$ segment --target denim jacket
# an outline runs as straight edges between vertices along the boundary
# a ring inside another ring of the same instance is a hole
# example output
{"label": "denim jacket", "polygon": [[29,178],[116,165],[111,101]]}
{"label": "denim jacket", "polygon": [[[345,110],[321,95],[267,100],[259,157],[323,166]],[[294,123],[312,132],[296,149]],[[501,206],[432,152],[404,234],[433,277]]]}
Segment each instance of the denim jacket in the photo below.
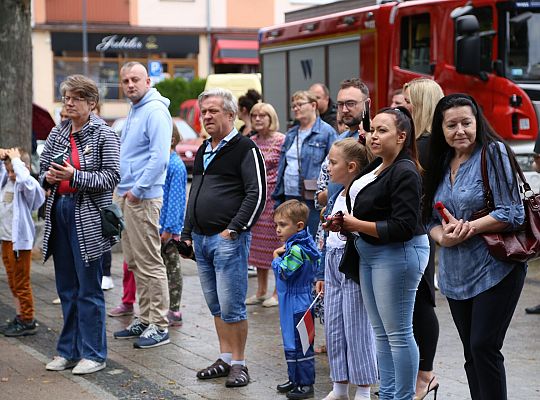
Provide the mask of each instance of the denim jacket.
{"label": "denim jacket", "polygon": [[[439,256],[439,284],[441,293],[454,300],[464,300],[469,299],[489,289],[497,284],[511,272],[513,265],[492,257],[481,235],[476,235],[465,241],[453,247],[440,247]],[[452,215],[458,219],[469,220],[473,212],[484,208],[484,204],[481,168],[481,145],[478,145],[469,159],[460,165],[453,186],[450,182],[450,168],[446,170],[442,181],[436,191],[434,201],[441,201]],[[498,221],[507,222],[512,230],[524,222],[524,209],[516,183],[516,179],[512,172],[506,151],[503,145],[499,143],[503,158],[503,165],[495,165],[487,158],[488,175],[496,209],[489,214]],[[434,211],[432,219],[428,225],[428,231],[441,224],[439,214]],[[510,182],[505,182],[501,173],[503,169]],[[501,176],[500,189],[496,183],[496,175]],[[513,189],[508,192],[507,185]],[[498,163],[498,157],[494,156]]]}
{"label": "denim jacket", "polygon": [[[300,155],[301,161],[302,179],[317,179],[320,171],[321,165],[330,150],[332,143],[336,140],[337,136],[335,130],[328,124],[318,117],[307,138],[303,142]],[[275,208],[285,200],[284,193],[284,174],[286,166],[286,154],[296,138],[300,125],[296,125],[287,132],[285,140],[282,147],[278,167],[276,187],[271,197],[276,201]]]}

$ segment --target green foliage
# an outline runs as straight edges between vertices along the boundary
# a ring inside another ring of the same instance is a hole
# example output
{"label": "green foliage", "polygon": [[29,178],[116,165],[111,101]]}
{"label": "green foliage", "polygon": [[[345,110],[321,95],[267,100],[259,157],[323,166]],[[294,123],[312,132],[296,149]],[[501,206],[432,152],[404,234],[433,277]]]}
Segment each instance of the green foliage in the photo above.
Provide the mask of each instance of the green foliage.
{"label": "green foliage", "polygon": [[162,95],[170,100],[169,110],[172,116],[179,116],[179,106],[184,100],[197,98],[200,93],[204,90],[206,79],[195,78],[191,82],[184,79],[185,78],[177,77],[179,78],[166,79],[156,84],[155,87],[160,93]]}

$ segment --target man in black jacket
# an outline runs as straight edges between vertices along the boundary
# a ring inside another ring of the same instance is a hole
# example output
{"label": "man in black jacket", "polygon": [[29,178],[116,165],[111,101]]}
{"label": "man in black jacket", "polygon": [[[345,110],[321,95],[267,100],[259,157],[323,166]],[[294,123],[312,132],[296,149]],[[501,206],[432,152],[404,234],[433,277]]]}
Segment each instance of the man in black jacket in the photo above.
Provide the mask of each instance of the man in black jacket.
{"label": "man in black jacket", "polygon": [[195,157],[192,181],[182,239],[188,245],[194,245],[200,280],[207,304],[213,316],[220,346],[220,356],[215,363],[197,373],[198,379],[208,379],[227,376],[226,387],[246,386],[250,381],[244,358],[244,353],[248,329],[246,307],[248,254],[251,238],[250,228],[255,224],[265,205],[266,195],[266,176],[264,160],[260,151],[252,140],[239,134],[233,124],[237,111],[237,101],[229,91],[224,89],[212,89],[202,93],[198,99],[204,127],[211,137],[201,145]]}

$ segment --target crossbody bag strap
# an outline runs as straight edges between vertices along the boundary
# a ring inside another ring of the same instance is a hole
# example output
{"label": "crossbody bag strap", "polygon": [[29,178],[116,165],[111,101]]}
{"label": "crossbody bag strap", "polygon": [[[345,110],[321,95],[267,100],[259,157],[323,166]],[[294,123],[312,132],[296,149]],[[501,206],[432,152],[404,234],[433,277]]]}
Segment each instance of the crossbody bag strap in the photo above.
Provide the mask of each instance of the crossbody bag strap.
{"label": "crossbody bag strap", "polygon": [[298,168],[299,178],[301,181],[302,177],[301,162],[300,156],[299,141],[299,131],[298,129],[296,136],[296,145]]}
{"label": "crossbody bag strap", "polygon": [[481,152],[481,172],[483,184],[484,201],[487,209],[492,210],[495,208],[494,205],[493,195],[491,189],[487,169],[487,158],[486,154],[487,150],[487,145],[483,145]]}

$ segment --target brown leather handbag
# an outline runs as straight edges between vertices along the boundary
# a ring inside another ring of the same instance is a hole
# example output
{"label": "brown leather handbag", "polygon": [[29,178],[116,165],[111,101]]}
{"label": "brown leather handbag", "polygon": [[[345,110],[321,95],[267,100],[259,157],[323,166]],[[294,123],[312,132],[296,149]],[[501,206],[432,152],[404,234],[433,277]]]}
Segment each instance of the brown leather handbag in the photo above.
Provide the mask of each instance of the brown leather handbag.
{"label": "brown leather handbag", "polygon": [[[492,256],[500,260],[508,262],[524,262],[540,257],[540,195],[533,192],[526,180],[522,171],[513,156],[509,153],[509,158],[511,163],[517,172],[522,183],[521,188],[524,195],[523,202],[525,213],[525,221],[517,230],[492,233],[482,233],[481,235],[485,241]],[[485,208],[476,212],[471,216],[471,220],[477,219],[488,214],[495,209],[487,171],[486,146],[485,144],[482,149],[481,160],[481,165],[483,185]]]}

